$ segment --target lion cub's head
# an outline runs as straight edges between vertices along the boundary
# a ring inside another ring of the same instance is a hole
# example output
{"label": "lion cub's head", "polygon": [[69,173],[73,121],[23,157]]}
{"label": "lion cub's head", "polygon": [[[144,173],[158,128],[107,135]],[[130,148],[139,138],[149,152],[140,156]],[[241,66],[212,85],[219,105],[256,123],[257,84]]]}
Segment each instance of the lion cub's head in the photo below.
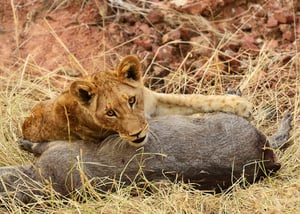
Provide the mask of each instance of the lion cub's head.
{"label": "lion cub's head", "polygon": [[148,124],[144,115],[144,95],[140,62],[135,56],[127,56],[120,62],[115,71],[107,72],[99,72],[90,76],[85,79],[76,81],[71,84],[69,94],[78,102],[77,107],[81,109],[79,112],[83,115],[78,115],[75,117],[85,117],[80,119],[86,123],[94,123],[89,127],[100,127],[99,131],[104,132],[100,129],[117,132],[121,137],[123,139],[134,145],[139,146],[145,141],[148,131]]}

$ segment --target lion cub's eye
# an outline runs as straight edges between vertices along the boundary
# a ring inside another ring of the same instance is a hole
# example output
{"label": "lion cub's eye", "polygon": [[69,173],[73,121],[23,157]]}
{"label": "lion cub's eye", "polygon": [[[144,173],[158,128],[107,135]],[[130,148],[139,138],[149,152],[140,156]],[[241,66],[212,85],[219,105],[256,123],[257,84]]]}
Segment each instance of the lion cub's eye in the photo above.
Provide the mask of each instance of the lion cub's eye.
{"label": "lion cub's eye", "polygon": [[106,113],[107,116],[112,117],[116,116],[116,113],[112,110],[108,110]]}
{"label": "lion cub's eye", "polygon": [[136,102],[136,98],[134,95],[132,98],[131,96],[128,100],[129,105],[132,107],[133,107],[133,106]]}

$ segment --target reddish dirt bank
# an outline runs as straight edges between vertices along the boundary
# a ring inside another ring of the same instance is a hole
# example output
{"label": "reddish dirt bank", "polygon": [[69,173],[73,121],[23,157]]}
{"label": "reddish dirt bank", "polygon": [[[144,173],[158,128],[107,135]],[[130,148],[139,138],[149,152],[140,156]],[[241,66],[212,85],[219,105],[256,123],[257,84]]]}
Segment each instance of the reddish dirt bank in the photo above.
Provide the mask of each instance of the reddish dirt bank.
{"label": "reddish dirt bank", "polygon": [[[278,53],[285,53],[282,63],[288,63],[300,46],[299,38],[300,32],[300,3],[296,1],[269,1],[263,0],[251,1],[241,0],[237,1],[227,0],[213,1],[209,0],[201,1],[164,1],[153,0],[146,3],[138,1],[134,4],[124,1],[122,5],[113,4],[108,1],[93,0],[87,1],[67,1],[61,6],[58,1],[32,1],[18,0],[12,1],[0,0],[0,66],[9,67],[15,67],[26,61],[38,66],[47,71],[64,68],[68,75],[76,76],[105,69],[117,63],[120,57],[129,54],[137,54],[143,61],[144,68],[148,67],[147,76],[168,78],[169,73],[175,70],[186,70],[192,78],[188,85],[193,85],[193,80],[197,83],[203,76],[205,71],[201,70],[202,65],[215,54],[216,58],[216,69],[224,73],[242,74],[245,69],[243,59],[257,56],[263,48]],[[177,2],[183,2],[183,5],[176,5]],[[191,93],[192,89],[188,90],[184,93]],[[207,82],[211,76],[207,75]],[[216,55],[215,49],[219,51]],[[161,81],[157,81],[161,86]]]}

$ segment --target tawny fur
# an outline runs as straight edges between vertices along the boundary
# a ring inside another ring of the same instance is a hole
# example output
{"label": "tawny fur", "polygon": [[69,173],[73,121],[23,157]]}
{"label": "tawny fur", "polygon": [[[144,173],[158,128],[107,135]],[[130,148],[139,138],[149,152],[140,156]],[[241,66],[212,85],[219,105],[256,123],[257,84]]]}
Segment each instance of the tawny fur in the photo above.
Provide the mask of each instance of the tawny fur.
{"label": "tawny fur", "polygon": [[207,96],[195,94],[191,95],[182,95],[157,93],[144,87],[142,80],[141,68],[139,60],[134,56],[127,56],[122,60],[114,71],[103,72],[99,72],[73,82],[70,85],[61,95],[54,99],[37,104],[33,109],[30,116],[25,119],[22,128],[24,138],[33,142],[40,142],[56,140],[70,140],[81,139],[94,142],[101,140],[114,133],[118,133],[123,139],[136,145],[140,145],[146,138],[148,131],[148,124],[146,120],[150,118],[168,115],[189,115],[194,113],[209,112],[227,112],[236,114],[245,117],[251,116],[252,105],[242,97],[231,95],[213,95]]}

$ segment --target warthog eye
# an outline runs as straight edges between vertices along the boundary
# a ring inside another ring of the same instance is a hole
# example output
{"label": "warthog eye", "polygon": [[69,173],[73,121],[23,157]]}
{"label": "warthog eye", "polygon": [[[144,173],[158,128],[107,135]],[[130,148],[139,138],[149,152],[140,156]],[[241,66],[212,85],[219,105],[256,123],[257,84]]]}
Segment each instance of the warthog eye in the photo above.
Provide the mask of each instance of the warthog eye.
{"label": "warthog eye", "polygon": [[132,108],[136,102],[136,98],[137,97],[133,96],[128,99],[128,103],[130,106]]}
{"label": "warthog eye", "polygon": [[116,115],[116,113],[112,110],[108,110],[106,113],[107,116],[111,117],[115,117]]}

